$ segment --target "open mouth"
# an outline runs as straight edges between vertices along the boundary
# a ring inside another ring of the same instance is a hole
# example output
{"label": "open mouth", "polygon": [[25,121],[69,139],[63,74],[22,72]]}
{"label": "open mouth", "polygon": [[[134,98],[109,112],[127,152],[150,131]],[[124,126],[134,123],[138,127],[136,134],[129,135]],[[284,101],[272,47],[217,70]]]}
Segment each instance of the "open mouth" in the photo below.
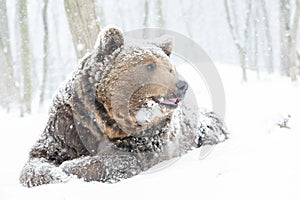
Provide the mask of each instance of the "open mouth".
{"label": "open mouth", "polygon": [[161,97],[156,96],[152,97],[152,100],[156,102],[157,103],[167,106],[174,108],[178,107],[178,105],[181,100],[182,99],[176,98],[171,98]]}

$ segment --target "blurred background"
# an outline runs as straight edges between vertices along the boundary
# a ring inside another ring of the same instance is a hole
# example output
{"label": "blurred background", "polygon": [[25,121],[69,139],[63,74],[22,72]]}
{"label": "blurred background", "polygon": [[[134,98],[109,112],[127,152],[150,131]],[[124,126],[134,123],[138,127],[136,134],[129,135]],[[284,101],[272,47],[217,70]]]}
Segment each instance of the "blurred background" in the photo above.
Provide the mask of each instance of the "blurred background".
{"label": "blurred background", "polygon": [[300,58],[299,30],[300,0],[169,0],[64,0],[59,1],[49,0],[0,0],[0,110],[8,113],[13,112],[23,116],[31,113],[34,107],[42,107],[51,97],[61,82],[69,75],[79,59],[88,51],[92,49],[99,31],[108,24],[114,24],[127,31],[145,27],[160,27],[181,33],[193,39],[203,48],[214,62],[234,65],[240,69],[240,80],[246,82],[248,78],[247,74],[251,71],[255,72],[257,79],[274,73],[287,78],[296,83],[300,72],[299,68]]}

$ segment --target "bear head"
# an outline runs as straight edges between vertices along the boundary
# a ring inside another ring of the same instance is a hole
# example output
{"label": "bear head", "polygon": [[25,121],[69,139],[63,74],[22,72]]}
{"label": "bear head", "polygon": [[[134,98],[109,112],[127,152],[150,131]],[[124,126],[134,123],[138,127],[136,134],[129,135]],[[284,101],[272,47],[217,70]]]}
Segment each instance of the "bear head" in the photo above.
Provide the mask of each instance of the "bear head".
{"label": "bear head", "polygon": [[185,95],[188,85],[185,81],[179,79],[175,68],[170,61],[170,57],[172,49],[172,37],[168,36],[164,36],[151,40],[140,40],[125,38],[121,30],[116,27],[107,27],[100,33],[95,46],[97,57],[106,60],[105,66],[100,81],[97,85],[96,96],[97,100],[102,104],[106,112],[105,119],[105,123],[103,123],[103,116],[98,116],[97,120],[102,122],[102,131],[110,138],[122,138],[132,136],[137,136],[141,137],[144,135],[154,134],[169,122],[174,111]]}

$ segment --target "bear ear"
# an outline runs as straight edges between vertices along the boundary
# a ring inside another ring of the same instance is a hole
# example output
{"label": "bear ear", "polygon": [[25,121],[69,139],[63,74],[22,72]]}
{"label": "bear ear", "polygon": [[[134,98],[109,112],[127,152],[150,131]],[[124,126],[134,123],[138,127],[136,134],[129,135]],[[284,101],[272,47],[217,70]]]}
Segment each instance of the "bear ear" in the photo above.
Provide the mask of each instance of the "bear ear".
{"label": "bear ear", "polygon": [[160,37],[155,39],[151,43],[160,48],[164,51],[166,55],[170,56],[173,48],[173,40],[174,40],[172,36],[168,35],[164,35]]}
{"label": "bear ear", "polygon": [[106,55],[108,55],[112,53],[119,48],[124,44],[124,37],[122,32],[118,27],[114,26],[107,26],[99,33],[98,38],[95,45],[95,49],[97,49],[99,53]]}

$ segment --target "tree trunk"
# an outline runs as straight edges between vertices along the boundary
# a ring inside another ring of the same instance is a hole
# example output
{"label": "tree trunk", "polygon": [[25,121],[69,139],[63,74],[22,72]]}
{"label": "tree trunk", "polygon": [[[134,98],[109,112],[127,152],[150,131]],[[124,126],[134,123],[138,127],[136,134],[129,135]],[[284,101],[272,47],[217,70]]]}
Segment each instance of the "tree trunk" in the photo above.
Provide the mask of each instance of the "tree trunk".
{"label": "tree trunk", "polygon": [[[280,21],[281,55],[281,64],[284,70],[286,75],[290,77],[293,82],[297,79],[297,43],[298,26],[300,14],[300,0],[291,1],[289,0],[280,0]],[[293,13],[291,8],[292,8],[294,1],[295,3],[294,16],[292,16]]]}
{"label": "tree trunk", "polygon": [[11,48],[10,44],[10,40],[8,22],[7,16],[6,1],[4,0],[0,0],[0,31],[1,29],[0,36],[0,56],[3,60],[4,61],[2,65],[1,78],[0,80],[2,94],[0,101],[1,101],[2,106],[6,107],[7,111],[9,111],[10,107],[10,103],[14,102],[19,93],[18,89],[16,86],[16,81],[14,73],[13,65]]}
{"label": "tree trunk", "polygon": [[186,27],[187,33],[190,38],[193,38],[193,35],[191,29],[190,16],[190,12],[193,8],[193,2],[194,4],[193,0],[192,0],[188,2],[190,3],[190,5],[188,9],[187,8],[188,12],[188,14],[186,11],[184,7],[184,2],[187,2],[185,1],[180,1],[181,13],[182,14],[184,23]]}
{"label": "tree trunk", "polygon": [[239,57],[242,70],[242,79],[243,81],[247,81],[247,77],[246,66],[246,54],[243,49],[239,49]]}
{"label": "tree trunk", "polygon": [[25,109],[25,112],[30,113],[31,111],[32,90],[31,79],[30,57],[29,42],[28,24],[27,7],[27,0],[19,0],[18,5],[18,17],[20,29],[20,51],[21,63],[23,78],[23,95],[22,102]]}
{"label": "tree trunk", "polygon": [[250,29],[250,22],[251,12],[252,4],[251,0],[248,0],[247,3],[246,18],[245,22],[244,35],[244,42],[243,49],[239,51],[244,55],[244,61],[241,63],[243,67],[243,80],[246,81],[247,81],[247,77],[246,73],[247,65],[246,61],[249,60],[248,57],[249,50],[248,46],[250,42],[249,43],[250,39],[249,35]]}
{"label": "tree trunk", "polygon": [[158,27],[163,28],[164,26],[164,20],[162,8],[162,0],[157,0],[157,11],[158,23]]}
{"label": "tree trunk", "polygon": [[296,4],[294,17],[292,22],[290,34],[290,47],[289,51],[290,67],[289,65],[290,71],[289,69],[290,76],[292,80],[293,81],[297,80],[297,42],[298,26],[300,14],[300,0],[296,0]]}
{"label": "tree trunk", "polygon": [[149,11],[149,4],[148,0],[145,0],[144,5],[144,15],[143,24],[144,28],[147,28],[148,27],[148,23]]}
{"label": "tree trunk", "polygon": [[[144,28],[148,28],[148,24],[149,12],[149,4],[148,0],[145,0],[144,3],[144,13],[143,26]],[[147,33],[145,29],[143,32],[143,37],[145,38],[147,37]]]}
{"label": "tree trunk", "polygon": [[244,40],[242,43],[241,38],[240,36],[239,38],[238,31],[238,27],[239,27],[236,23],[235,19],[234,19],[236,15],[235,13],[235,9],[231,8],[231,10],[229,9],[229,5],[228,0],[224,0],[224,4],[225,8],[227,21],[229,25],[230,32],[231,34],[238,51],[240,60],[240,64],[242,69],[242,73],[243,81],[247,81],[246,65],[247,55],[246,48],[249,41],[248,33],[249,33],[250,14],[251,10],[251,0],[248,0],[246,16],[245,27],[243,32]]}
{"label": "tree trunk", "polygon": [[257,4],[255,4],[254,13],[255,17],[253,19],[254,26],[253,24],[254,32],[254,42],[253,40],[254,46],[254,53],[253,51],[254,59],[253,64],[255,68],[257,75],[258,80],[260,76],[260,70],[258,64],[258,43],[259,39],[258,24],[257,22],[259,21],[259,14]]}
{"label": "tree trunk", "polygon": [[65,11],[67,16],[68,22],[72,36],[74,46],[77,58],[79,59],[83,57],[85,54],[93,49],[95,42],[99,33],[100,29],[95,12],[95,7],[94,0],[64,0]]}
{"label": "tree trunk", "polygon": [[288,47],[288,39],[287,37],[289,33],[288,34],[289,24],[289,8],[288,1],[290,0],[280,0],[279,6],[280,10],[279,15],[280,13],[279,19],[280,17],[280,53],[282,73],[288,76],[289,76],[289,72],[288,67],[289,69]]}
{"label": "tree trunk", "polygon": [[44,4],[43,11],[42,15],[43,15],[44,36],[43,41],[43,74],[41,86],[40,97],[40,106],[43,104],[44,100],[45,93],[47,81],[48,65],[48,23],[47,16],[48,0],[44,0]]}
{"label": "tree trunk", "polygon": [[267,58],[268,62],[267,63],[267,67],[268,73],[272,73],[274,72],[273,59],[273,54],[272,39],[270,31],[269,16],[267,11],[266,6],[265,0],[261,0],[257,2],[260,2],[261,4],[262,12],[263,16],[264,28],[266,38],[267,48]]}

